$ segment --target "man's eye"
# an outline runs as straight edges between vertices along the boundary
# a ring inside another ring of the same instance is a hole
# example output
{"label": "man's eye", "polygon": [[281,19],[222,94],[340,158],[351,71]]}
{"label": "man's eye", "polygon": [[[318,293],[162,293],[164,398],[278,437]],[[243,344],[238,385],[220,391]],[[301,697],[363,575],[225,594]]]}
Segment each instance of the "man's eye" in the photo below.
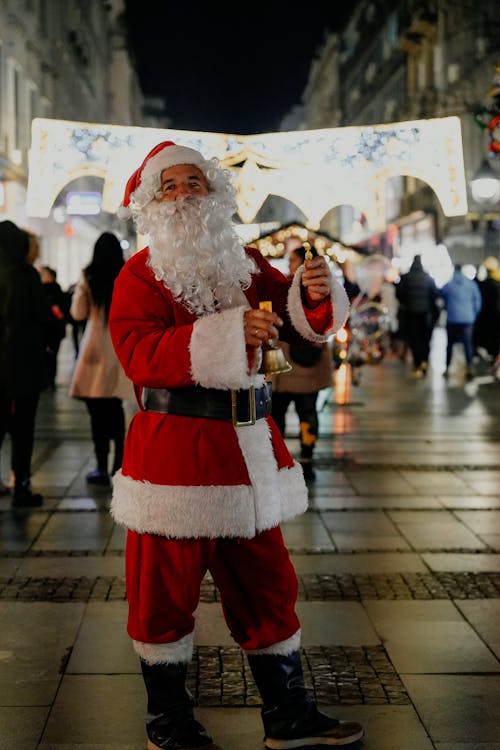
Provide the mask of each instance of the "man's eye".
{"label": "man's eye", "polygon": [[163,193],[164,192],[171,191],[175,189],[175,185],[173,184],[169,184],[162,186]]}
{"label": "man's eye", "polygon": [[201,184],[196,182],[192,182],[191,184],[190,182],[190,187],[196,189],[200,189],[201,185]]}

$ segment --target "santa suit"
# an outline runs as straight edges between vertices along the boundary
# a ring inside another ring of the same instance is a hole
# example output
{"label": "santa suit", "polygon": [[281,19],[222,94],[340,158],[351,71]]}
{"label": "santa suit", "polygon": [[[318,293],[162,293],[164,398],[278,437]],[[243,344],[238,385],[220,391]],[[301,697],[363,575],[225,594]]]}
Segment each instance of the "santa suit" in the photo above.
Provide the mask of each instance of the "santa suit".
{"label": "santa suit", "polygon": [[221,594],[224,613],[233,638],[245,649],[263,653],[273,649],[284,653],[298,646],[299,624],[294,609],[298,585],[278,524],[307,510],[307,491],[300,466],[294,462],[276,426],[269,415],[252,425],[235,427],[231,421],[145,411],[142,407],[142,389],[177,389],[193,385],[224,390],[246,389],[263,385],[264,377],[255,373],[254,349],[245,345],[243,316],[246,309],[259,307],[260,300],[272,300],[273,310],[285,321],[279,336],[286,341],[301,337],[321,343],[343,324],[349,306],[343,288],[331,276],[331,296],[311,311],[302,305],[299,268],[292,282],[271,266],[254,247],[246,249],[258,268],[247,291],[236,291],[231,308],[198,317],[176,300],[147,264],[147,247],[128,260],[115,283],[109,326],[115,349],[127,376],[133,381],[141,408],[132,421],[127,434],[122,470],[115,475],[111,511],[116,521],[127,528],[127,595],[129,603],[128,631],[140,656],[149,663],[188,661],[191,655],[194,619],[201,579],[209,569]]}

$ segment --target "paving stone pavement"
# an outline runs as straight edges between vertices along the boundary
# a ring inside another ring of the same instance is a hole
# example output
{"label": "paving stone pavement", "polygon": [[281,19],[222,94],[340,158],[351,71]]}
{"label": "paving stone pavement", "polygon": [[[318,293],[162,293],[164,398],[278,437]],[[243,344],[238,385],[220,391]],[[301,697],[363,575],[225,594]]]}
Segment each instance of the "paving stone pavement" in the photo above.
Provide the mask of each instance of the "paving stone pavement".
{"label": "paving stone pavement", "polygon": [[[472,383],[465,383],[463,362],[456,356],[449,379],[444,381],[444,330],[435,330],[428,377],[417,382],[410,377],[410,365],[388,356],[379,366],[363,368],[359,385],[339,404],[340,388],[323,392],[315,482],[310,484],[310,508],[304,516],[282,526],[299,578],[298,612],[302,623],[302,650],[306,683],[324,710],[340,718],[360,720],[366,728],[364,750],[500,750],[500,595],[500,384],[489,377],[486,365],[477,364],[478,376]],[[9,496],[0,499],[0,750],[89,750],[138,750],[144,747],[145,697],[138,662],[125,631],[124,531],[114,525],[109,514],[109,491],[86,486],[85,475],[94,465],[86,407],[66,395],[73,362],[69,339],[62,342],[57,389],[43,394],[37,424],[33,484],[46,497],[43,507],[32,511],[12,511]],[[259,713],[260,699],[244,658],[227,633],[214,583],[208,576],[202,586],[189,684],[198,705],[197,714],[216,739],[215,750],[256,750],[263,747]],[[292,454],[298,455],[298,421],[292,409],[287,420],[287,440]],[[1,453],[1,474],[5,481],[9,474],[9,441]]]}

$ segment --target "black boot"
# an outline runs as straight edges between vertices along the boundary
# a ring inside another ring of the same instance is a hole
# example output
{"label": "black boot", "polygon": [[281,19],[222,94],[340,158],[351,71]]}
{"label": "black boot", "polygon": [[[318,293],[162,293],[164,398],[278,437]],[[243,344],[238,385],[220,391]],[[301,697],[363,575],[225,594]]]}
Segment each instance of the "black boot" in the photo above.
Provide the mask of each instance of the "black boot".
{"label": "black boot", "polygon": [[147,750],[178,750],[206,746],[212,744],[212,739],[201,724],[195,720],[193,712],[194,701],[186,687],[186,680],[188,665],[184,663],[168,664],[163,663],[151,665],[141,660],[142,673],[148,696],[146,729],[148,738]]}
{"label": "black boot", "polygon": [[306,481],[314,481],[316,477],[313,465],[313,454],[314,444],[307,444],[301,443],[300,459],[299,460],[303,470],[303,474]]}
{"label": "black boot", "polygon": [[16,508],[39,507],[43,504],[43,496],[40,494],[32,492],[30,480],[26,479],[22,481],[16,480],[11,503],[12,507]]}
{"label": "black boot", "polygon": [[362,738],[364,730],[357,722],[343,722],[329,717],[319,712],[314,701],[305,688],[299,650],[286,656],[271,654],[248,656],[249,665],[263,701],[262,716],[265,734],[265,746],[273,750],[285,750],[289,748],[303,748],[311,746],[323,746],[348,745]]}

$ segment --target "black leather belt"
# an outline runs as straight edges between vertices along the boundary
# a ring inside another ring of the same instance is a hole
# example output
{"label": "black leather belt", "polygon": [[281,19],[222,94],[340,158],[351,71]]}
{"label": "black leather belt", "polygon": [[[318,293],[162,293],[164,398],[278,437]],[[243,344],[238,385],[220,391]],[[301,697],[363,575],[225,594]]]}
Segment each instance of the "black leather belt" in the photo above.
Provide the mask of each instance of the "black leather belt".
{"label": "black leather belt", "polygon": [[232,422],[237,427],[255,424],[256,420],[261,419],[271,412],[271,383],[266,383],[262,387],[237,390],[225,390],[205,388],[198,386],[192,386],[174,389],[144,388],[143,393],[144,410],[148,411],[185,416],[209,418]]}

